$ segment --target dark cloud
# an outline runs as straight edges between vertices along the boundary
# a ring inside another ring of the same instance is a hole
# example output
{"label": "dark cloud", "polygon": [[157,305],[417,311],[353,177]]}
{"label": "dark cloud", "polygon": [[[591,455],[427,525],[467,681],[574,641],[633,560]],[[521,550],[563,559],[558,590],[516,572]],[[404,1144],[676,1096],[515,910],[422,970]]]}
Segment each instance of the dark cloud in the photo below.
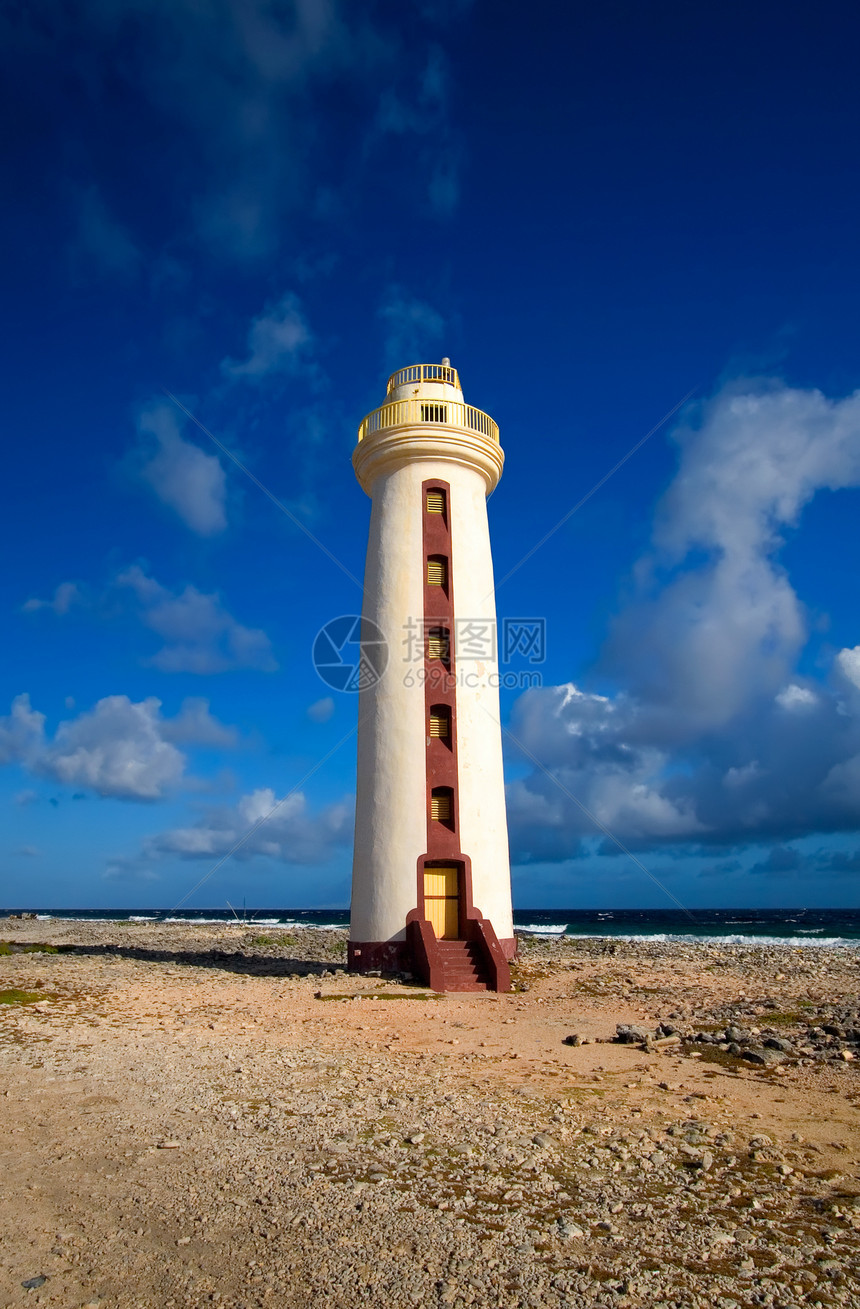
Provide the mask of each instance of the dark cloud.
{"label": "dark cloud", "polygon": [[790,847],[776,846],[771,849],[766,858],[750,867],[749,873],[753,875],[779,876],[796,873],[808,867],[810,861],[804,858],[800,851]]}

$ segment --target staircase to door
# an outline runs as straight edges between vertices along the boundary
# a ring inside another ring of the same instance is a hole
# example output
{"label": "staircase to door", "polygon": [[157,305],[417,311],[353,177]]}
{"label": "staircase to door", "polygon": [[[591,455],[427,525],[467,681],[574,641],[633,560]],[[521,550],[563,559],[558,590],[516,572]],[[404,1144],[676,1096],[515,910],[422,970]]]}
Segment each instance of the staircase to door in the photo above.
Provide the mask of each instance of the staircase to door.
{"label": "staircase to door", "polygon": [[437,950],[443,966],[444,984],[443,991],[484,991],[490,989],[490,977],[479,946],[475,943],[461,940],[443,940],[438,941]]}

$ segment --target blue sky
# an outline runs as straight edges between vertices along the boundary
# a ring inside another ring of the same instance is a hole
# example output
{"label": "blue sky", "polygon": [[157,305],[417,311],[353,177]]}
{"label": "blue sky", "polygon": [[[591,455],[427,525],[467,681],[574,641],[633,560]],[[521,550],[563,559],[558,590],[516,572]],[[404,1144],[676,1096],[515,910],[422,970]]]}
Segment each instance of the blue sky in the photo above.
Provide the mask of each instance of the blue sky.
{"label": "blue sky", "polygon": [[[450,355],[471,401],[498,419],[508,463],[490,512],[502,615],[546,618],[542,687],[503,693],[515,903],[527,906],[857,905],[860,818],[860,417],[857,10],[848,4],[539,4],[445,2],[86,0],[70,8],[37,0],[0,18],[5,112],[3,243],[6,262],[4,552],[0,597],[6,630],[0,708],[1,901],[9,906],[342,905],[348,902],[357,703],[320,683],[309,656],[318,628],[361,604],[355,583],[294,524],[297,519],[352,573],[362,575],[369,507],[349,464],[356,427],[395,366]],[[676,412],[519,568],[524,556],[670,411]],[[169,391],[288,509],[285,515],[164,392]],[[208,878],[216,862],[282,797],[281,808]]]}

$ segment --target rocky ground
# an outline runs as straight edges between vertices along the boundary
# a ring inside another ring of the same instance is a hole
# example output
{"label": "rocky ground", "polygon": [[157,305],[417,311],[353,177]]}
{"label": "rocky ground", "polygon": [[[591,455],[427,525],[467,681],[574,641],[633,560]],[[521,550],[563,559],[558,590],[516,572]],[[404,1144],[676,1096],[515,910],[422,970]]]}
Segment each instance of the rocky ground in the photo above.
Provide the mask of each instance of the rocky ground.
{"label": "rocky ground", "polygon": [[4,1187],[0,1193],[0,1306],[279,1306],[431,1305],[529,1306],[860,1306],[860,952],[831,950],[525,940],[512,995],[435,995],[412,984],[346,976],[343,933],[234,926],[28,922],[0,921],[0,1082]]}

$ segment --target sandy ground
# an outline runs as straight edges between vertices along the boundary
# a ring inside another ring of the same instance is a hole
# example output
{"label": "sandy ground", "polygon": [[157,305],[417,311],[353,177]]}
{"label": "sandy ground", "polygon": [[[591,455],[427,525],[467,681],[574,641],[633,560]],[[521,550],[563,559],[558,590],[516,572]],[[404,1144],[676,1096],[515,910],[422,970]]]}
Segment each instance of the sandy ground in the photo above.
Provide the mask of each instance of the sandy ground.
{"label": "sandy ground", "polygon": [[[682,1031],[720,1027],[729,1009],[765,1030],[791,1033],[816,1006],[858,1005],[860,958],[856,952],[641,944],[605,949],[599,942],[524,943],[512,995],[435,995],[414,985],[345,975],[343,934],[239,927],[5,921],[0,933],[13,949],[0,960],[0,1098],[4,1183],[0,1197],[0,1306],[331,1306],[376,1305],[633,1306],[860,1305],[860,1061],[842,1041],[815,1057],[759,1068],[720,1050],[684,1043],[652,1051],[612,1042],[617,1024],[674,1021]],[[59,952],[25,951],[27,945],[53,945]]]}

